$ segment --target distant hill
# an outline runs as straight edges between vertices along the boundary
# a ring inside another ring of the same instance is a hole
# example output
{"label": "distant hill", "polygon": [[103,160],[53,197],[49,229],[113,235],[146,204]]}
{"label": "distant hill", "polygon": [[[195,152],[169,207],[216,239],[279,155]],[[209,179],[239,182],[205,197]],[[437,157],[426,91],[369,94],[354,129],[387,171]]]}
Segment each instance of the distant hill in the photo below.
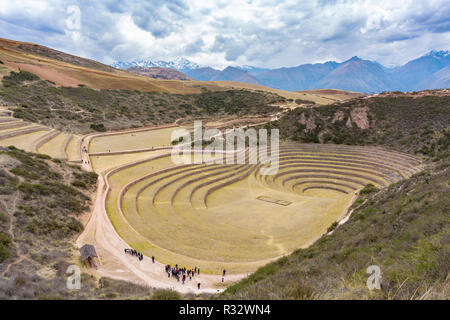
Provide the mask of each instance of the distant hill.
{"label": "distant hill", "polygon": [[349,60],[341,64],[322,79],[313,85],[314,88],[334,88],[351,91],[367,92],[374,92],[389,91],[391,88],[396,87],[395,81],[385,72],[382,66],[377,63],[370,61],[361,59],[357,57],[354,57]]}
{"label": "distant hill", "polygon": [[450,66],[448,66],[436,72],[427,78],[421,81],[416,87],[418,90],[423,89],[446,88],[450,88]]}
{"label": "distant hill", "polygon": [[291,67],[272,69],[251,66],[229,67],[221,71],[210,67],[202,67],[186,59],[181,59],[171,62],[160,62],[143,61],[113,64],[115,67],[122,68],[122,65],[163,65],[182,72],[194,79],[200,81],[234,81],[267,86],[272,88],[293,91],[328,88],[369,93],[378,93],[384,91],[410,91],[426,89],[435,89],[444,88],[447,82],[438,79],[445,78],[445,71],[433,77],[434,74],[450,65],[450,53],[446,51],[432,51],[399,67],[391,68],[385,67],[375,61],[364,60],[356,56],[346,61],[340,63],[333,61],[323,63],[307,64]]}
{"label": "distant hill", "polygon": [[222,71],[218,73],[217,73],[208,81],[234,81],[247,83],[254,84],[260,84],[260,83],[254,76],[249,73],[238,68],[232,67],[227,67]]}
{"label": "distant hill", "polygon": [[131,67],[124,70],[137,74],[149,77],[156,79],[175,80],[192,80],[192,79],[180,71],[174,70],[170,68],[152,67],[148,68],[140,67]]}
{"label": "distant hill", "polygon": [[427,78],[431,77],[435,73],[450,65],[450,53],[447,51],[433,51],[419,58],[412,60],[400,67],[392,69],[391,73],[393,77],[397,82],[402,84],[404,90],[440,89],[441,87],[427,84]]}
{"label": "distant hill", "polygon": [[296,67],[288,68],[282,68],[270,70],[264,73],[257,75],[258,80],[268,86],[291,91],[303,90],[315,88],[314,83],[320,80],[336,68],[339,64],[335,62],[325,62],[327,63],[309,64],[301,65]]}
{"label": "distant hill", "polygon": [[[186,59],[180,58],[170,62],[158,61],[117,62],[112,66],[106,65],[96,61],[72,55],[36,44],[0,38],[0,79],[12,72],[24,71],[29,72],[57,87],[86,87],[99,90],[105,89],[114,90],[127,90],[149,92],[156,92],[176,94],[200,94],[206,90],[212,92],[243,89],[252,91],[257,90],[279,95],[289,99],[304,99],[313,101],[318,104],[329,103],[326,99],[309,95],[268,88],[242,77],[242,81],[248,81],[252,83],[228,81],[169,80],[144,76],[118,69],[124,69],[132,67],[153,68],[170,68],[186,74],[185,70],[193,70],[202,71],[198,65]],[[209,68],[205,68],[205,79],[208,79],[222,71]],[[211,74],[206,77],[207,72]],[[189,73],[189,77],[194,78]]]}
{"label": "distant hill", "polygon": [[245,66],[236,67],[244,71],[248,72],[253,75],[257,75],[271,70],[267,68],[261,68],[252,66],[244,65]]}
{"label": "distant hill", "polygon": [[208,81],[220,73],[220,70],[217,70],[210,67],[203,67],[201,68],[193,69],[186,72],[187,75],[196,80],[201,81]]}

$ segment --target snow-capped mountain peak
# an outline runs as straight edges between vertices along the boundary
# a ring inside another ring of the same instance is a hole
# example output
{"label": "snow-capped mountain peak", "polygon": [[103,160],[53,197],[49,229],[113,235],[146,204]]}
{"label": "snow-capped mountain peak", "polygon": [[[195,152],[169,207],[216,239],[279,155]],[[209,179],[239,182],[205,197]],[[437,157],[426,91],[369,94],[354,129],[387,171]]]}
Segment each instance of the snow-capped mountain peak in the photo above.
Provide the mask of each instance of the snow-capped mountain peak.
{"label": "snow-capped mountain peak", "polygon": [[426,55],[431,56],[437,58],[445,58],[450,57],[450,52],[447,50],[435,51],[437,50],[432,50]]}
{"label": "snow-capped mountain peak", "polygon": [[124,69],[133,67],[137,67],[148,68],[153,67],[170,68],[179,71],[198,69],[201,66],[184,58],[177,58],[171,61],[161,61],[163,60],[155,61],[148,60],[126,61],[116,61],[110,65],[114,67],[120,69]]}
{"label": "snow-capped mountain peak", "polygon": [[169,66],[168,67],[178,70],[183,70],[190,69],[188,70],[197,69],[201,66],[185,58],[177,58],[172,61],[166,62],[162,61],[158,61],[161,63],[165,63]]}

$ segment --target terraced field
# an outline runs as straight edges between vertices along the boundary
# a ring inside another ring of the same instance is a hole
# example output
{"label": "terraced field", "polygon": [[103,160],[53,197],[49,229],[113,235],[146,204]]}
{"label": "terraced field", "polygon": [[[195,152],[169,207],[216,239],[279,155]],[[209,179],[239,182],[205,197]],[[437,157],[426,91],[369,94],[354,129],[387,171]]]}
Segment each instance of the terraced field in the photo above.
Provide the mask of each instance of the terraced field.
{"label": "terraced field", "polygon": [[[372,147],[302,144],[281,145],[278,162],[270,164],[215,164],[212,155],[200,164],[175,164],[170,157],[170,136],[176,126],[138,129],[120,132],[95,134],[83,137],[62,132],[2,115],[0,119],[0,146],[12,145],[29,151],[47,154],[53,157],[80,163],[84,160],[91,160],[87,167],[106,176],[107,185],[105,207],[110,220],[119,236],[131,246],[141,251],[147,256],[156,255],[158,262],[202,267],[203,272],[215,274],[226,268],[229,273],[240,274],[252,271],[271,260],[310,244],[322,235],[332,223],[343,218],[356,193],[369,183],[381,188],[413,174],[421,169],[420,161],[414,156]],[[247,161],[251,156],[245,151]],[[84,148],[90,151],[83,155]]]}
{"label": "terraced field", "polygon": [[[35,152],[48,155],[57,159],[66,160],[76,163],[82,163],[81,147],[83,136],[58,131],[48,127],[19,120],[11,117],[7,111],[0,110],[0,112],[4,112],[0,118],[0,146],[14,146],[29,152]],[[118,157],[120,165],[140,158],[143,154],[152,154],[143,152],[161,148],[169,148],[171,140],[171,132],[177,127],[168,125],[168,127],[157,130],[150,128],[138,129],[122,132],[107,133],[94,135],[96,137],[90,140],[89,150],[95,161],[101,157],[94,155],[103,155],[108,157],[102,157],[100,161],[96,161],[96,167],[99,171],[113,166],[116,159],[113,155],[116,153],[121,154],[130,153],[128,156]],[[100,167],[97,165],[101,161]]]}
{"label": "terraced field", "polygon": [[[81,136],[74,135],[62,132],[40,125],[31,123],[14,118],[5,110],[5,116],[0,117],[0,146],[14,146],[29,152],[35,152],[48,155],[56,159],[67,160],[74,162],[81,162]],[[1,115],[2,110],[0,110]]]}
{"label": "terraced field", "polygon": [[157,130],[149,130],[149,129],[132,132],[127,132],[111,135],[100,136],[93,139],[89,145],[89,153],[97,153],[120,152],[154,148],[159,147],[171,147],[171,134],[175,127],[173,126],[167,126],[169,127]]}
{"label": "terraced field", "polygon": [[8,146],[12,145],[18,148],[23,149],[27,151],[36,151],[36,147],[39,141],[44,137],[49,134],[50,128],[43,126],[33,124],[29,123],[9,117],[0,117],[0,146]]}
{"label": "terraced field", "polygon": [[49,136],[37,146],[37,152],[39,153],[46,154],[54,158],[61,159],[67,159],[66,147],[73,135],[56,131],[54,134]]}
{"label": "terraced field", "polygon": [[[216,274],[225,268],[231,273],[250,272],[270,260],[289,253],[298,248],[308,245],[322,235],[332,223],[343,218],[356,193],[369,183],[381,188],[411,175],[420,170],[420,161],[412,156],[375,147],[363,147],[303,144],[303,145],[281,145],[279,160],[277,169],[270,172],[269,164],[216,164],[207,160],[200,164],[174,165],[168,153],[141,154],[140,161],[117,166],[106,174],[109,187],[105,205],[111,221],[119,235],[128,243],[148,256],[155,255],[160,263],[201,266],[204,272]],[[270,175],[263,174],[263,169],[269,171]]]}
{"label": "terraced field", "polygon": [[81,146],[82,136],[78,135],[72,135],[69,139],[66,146],[65,151],[68,160],[74,162],[80,162],[81,160],[81,155],[80,150],[81,152]]}

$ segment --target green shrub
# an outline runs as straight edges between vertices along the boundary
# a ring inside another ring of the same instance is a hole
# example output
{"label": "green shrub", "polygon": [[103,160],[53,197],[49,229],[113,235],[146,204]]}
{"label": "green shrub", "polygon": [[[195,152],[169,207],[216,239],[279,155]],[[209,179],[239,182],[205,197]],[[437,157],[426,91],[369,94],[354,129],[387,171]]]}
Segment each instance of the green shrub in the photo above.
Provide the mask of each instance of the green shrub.
{"label": "green shrub", "polygon": [[40,195],[49,195],[51,194],[49,189],[47,186],[40,184],[33,184],[25,182],[24,182],[19,185],[18,189],[22,192],[27,195],[31,195],[35,193],[39,194]]}
{"label": "green shrub", "polygon": [[16,175],[21,176],[25,178],[35,180],[39,178],[39,176],[35,173],[33,172],[20,167],[17,167],[12,169],[11,168],[10,172]]}
{"label": "green shrub", "polygon": [[368,183],[370,184],[367,184],[364,188],[360,190],[360,194],[368,194],[378,191],[378,190],[372,183]]}
{"label": "green shrub", "polygon": [[15,192],[17,184],[18,184],[18,178],[14,176],[11,176],[4,171],[5,170],[0,169],[0,194],[5,195],[9,195]]}
{"label": "green shrub", "polygon": [[11,245],[12,241],[9,235],[5,234],[7,233],[0,232],[0,263],[7,259],[9,256],[9,248]]}
{"label": "green shrub", "polygon": [[92,124],[91,123],[90,128],[96,131],[103,132],[107,131],[106,130],[106,126],[105,128],[104,124],[100,123],[101,124]]}
{"label": "green shrub", "polygon": [[1,212],[0,213],[0,225],[7,221],[7,218],[5,214]]}
{"label": "green shrub", "polygon": [[315,102],[313,101],[300,99],[297,99],[296,98],[295,103],[299,105],[302,104],[315,104]]}
{"label": "green shrub", "polygon": [[157,289],[153,294],[151,298],[153,300],[179,300],[182,298],[181,297],[178,292],[175,291],[170,289]]}
{"label": "green shrub", "polygon": [[9,75],[5,76],[2,80],[4,87],[9,87],[13,86],[18,85],[26,81],[33,81],[40,80],[40,78],[34,74],[26,71],[22,71],[16,72],[12,71]]}
{"label": "green shrub", "polygon": [[331,226],[327,229],[327,233],[328,233],[334,230],[338,225],[339,224],[335,221],[336,222],[333,222]]}
{"label": "green shrub", "polygon": [[76,180],[72,182],[72,184],[73,186],[81,188],[86,189],[87,187],[86,183],[83,183],[85,182],[78,180]]}

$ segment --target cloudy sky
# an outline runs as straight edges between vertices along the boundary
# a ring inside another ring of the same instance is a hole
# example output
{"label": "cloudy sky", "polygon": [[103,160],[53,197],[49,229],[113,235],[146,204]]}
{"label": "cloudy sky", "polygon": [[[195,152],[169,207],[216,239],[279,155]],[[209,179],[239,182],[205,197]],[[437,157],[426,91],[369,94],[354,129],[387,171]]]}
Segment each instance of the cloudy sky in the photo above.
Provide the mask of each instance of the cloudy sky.
{"label": "cloudy sky", "polygon": [[201,64],[220,68],[229,65],[250,65],[272,68],[333,60],[342,61],[356,55],[365,59],[374,60],[389,66],[402,64],[431,50],[450,49],[450,0],[369,0],[365,1],[325,0],[245,0],[172,0],[168,1],[156,0],[147,1],[129,0],[76,1],[62,0],[0,0],[0,37],[42,44],[56,49],[107,63],[140,59],[167,60],[182,57]]}

